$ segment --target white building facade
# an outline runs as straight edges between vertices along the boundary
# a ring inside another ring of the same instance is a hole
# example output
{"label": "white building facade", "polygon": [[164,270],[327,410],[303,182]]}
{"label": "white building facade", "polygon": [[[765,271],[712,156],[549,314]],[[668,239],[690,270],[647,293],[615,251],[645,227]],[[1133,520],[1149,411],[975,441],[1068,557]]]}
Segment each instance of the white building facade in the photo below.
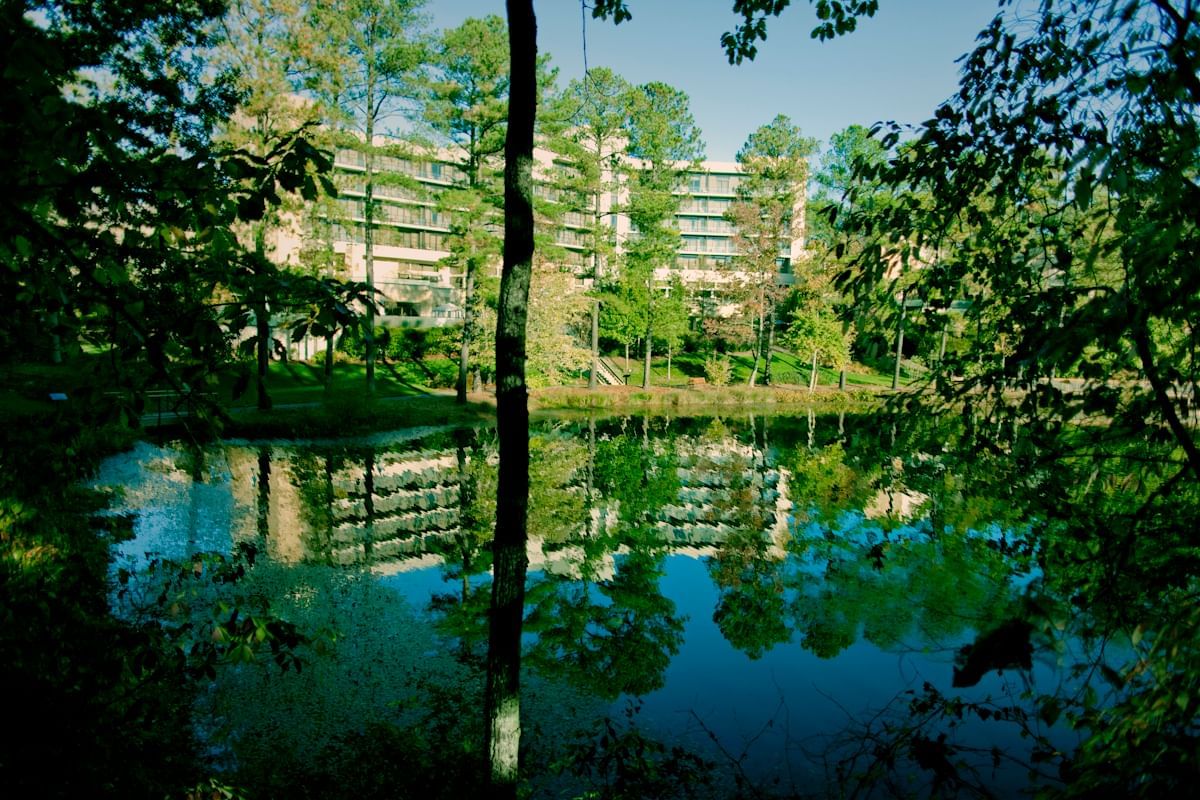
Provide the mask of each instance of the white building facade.
{"label": "white building facade", "polygon": [[[447,159],[419,159],[376,154],[375,172],[386,177],[374,185],[373,269],[384,312],[378,323],[392,327],[433,327],[459,323],[462,319],[465,276],[460,268],[449,266],[450,214],[439,209],[437,194],[464,183],[462,171]],[[665,287],[677,276],[698,305],[721,295],[722,286],[737,278],[735,227],[725,216],[736,199],[741,170],[736,162],[705,162],[689,172],[678,190],[680,203],[675,222],[681,233],[680,246],[673,264],[656,272],[656,280]],[[635,235],[628,217],[620,212],[624,190],[619,181],[612,182],[616,189],[581,201],[578,209],[566,212],[554,227],[553,238],[563,254],[558,260],[578,275],[577,287],[589,287],[594,272],[603,273],[614,266],[589,255],[590,231],[596,208],[613,231],[617,260],[630,237]],[[339,190],[337,219],[325,228],[334,252],[344,260],[344,276],[354,280],[365,280],[365,157],[361,152],[346,148],[336,151],[335,168]],[[790,285],[793,264],[804,257],[803,195],[801,191],[790,242],[780,250],[779,281]],[[276,254],[283,260],[296,262],[302,239],[291,235],[280,240]],[[539,147],[535,171],[546,175],[555,163],[553,154]],[[496,257],[490,267],[497,277],[501,266]]]}

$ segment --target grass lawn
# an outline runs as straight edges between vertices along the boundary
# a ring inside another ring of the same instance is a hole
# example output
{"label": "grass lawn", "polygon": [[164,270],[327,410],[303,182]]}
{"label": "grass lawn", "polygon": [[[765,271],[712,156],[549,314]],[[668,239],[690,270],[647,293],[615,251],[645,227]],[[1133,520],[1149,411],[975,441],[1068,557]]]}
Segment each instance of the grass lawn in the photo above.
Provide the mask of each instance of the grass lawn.
{"label": "grass lawn", "polygon": [[[226,380],[219,391],[219,401],[236,414],[228,432],[237,435],[330,435],[424,424],[443,424],[453,421],[470,424],[494,413],[482,405],[458,406],[444,396],[424,397],[432,386],[445,387],[452,384],[458,365],[449,359],[432,359],[419,363],[377,363],[375,397],[365,395],[365,366],[355,362],[335,363],[331,391],[324,390],[322,364],[271,362],[267,385],[275,411],[257,412],[253,383],[237,398],[232,397],[233,380]],[[685,390],[670,396],[640,396],[633,390],[641,380],[641,361],[630,359],[632,394],[591,400],[574,397],[579,387],[546,390],[542,407],[569,407],[582,403],[588,408],[640,404],[682,406],[702,401],[726,405],[807,401],[808,364],[790,354],[776,352],[773,364],[774,391],[769,399],[744,386],[750,371],[750,357],[744,353],[731,355],[733,371],[729,388],[718,395],[710,388],[701,399],[686,390],[689,377],[704,377],[704,358],[688,352],[673,358],[671,380],[667,381],[665,356],[654,359],[652,381],[656,390],[672,387]],[[70,397],[70,405],[106,402],[105,389],[116,384],[100,357],[85,356],[63,365],[15,365],[0,374],[0,420],[15,421],[56,414],[67,409],[49,400],[48,392],[64,392]],[[890,388],[891,376],[855,364],[848,376],[848,397]],[[833,369],[821,368],[818,382],[825,390],[837,385],[838,373]],[[619,355],[612,359],[620,369],[624,359]]]}
{"label": "grass lawn", "polygon": [[[654,386],[687,386],[689,377],[705,377],[705,357],[694,353],[680,353],[672,359],[670,380],[667,374],[666,355],[652,359],[651,381]],[[811,363],[790,353],[774,352],[772,364],[772,378],[775,385],[808,387]],[[879,372],[855,362],[847,369],[847,388],[891,388],[892,374]],[[751,356],[747,353],[729,354],[732,365],[731,386],[744,385],[748,380],[752,366]],[[837,386],[840,372],[834,368],[818,366],[818,386]],[[642,375],[642,361],[630,357],[630,384],[640,386]],[[905,384],[917,374],[902,366],[901,385]],[[624,365],[623,354],[611,354],[612,361],[621,369]]]}
{"label": "grass lawn", "polygon": [[[117,389],[119,383],[111,374],[103,357],[87,354],[63,364],[11,364],[0,372],[0,420],[11,421],[55,413],[61,409],[48,397],[51,392],[67,394],[69,404],[103,404],[111,400],[104,395]],[[272,361],[266,382],[274,406],[302,404],[351,404],[365,401],[365,366],[357,363],[335,363],[331,392],[325,393],[322,365],[294,361],[283,363]],[[424,365],[379,363],[376,369],[376,398],[382,400],[426,394],[430,383],[443,385],[456,374],[456,365],[448,359],[426,361]],[[218,392],[218,400],[231,410],[242,412],[257,406],[253,381],[238,398],[232,396],[233,378],[226,378]],[[147,409],[152,410],[153,404],[148,402]]]}
{"label": "grass lawn", "polygon": [[55,413],[56,405],[49,397],[50,393],[63,393],[69,398],[67,402],[78,401],[93,391],[98,383],[111,385],[106,361],[99,356],[85,355],[61,364],[20,363],[7,365],[0,370],[0,420],[9,421]]}
{"label": "grass lawn", "polygon": [[[274,405],[324,402],[327,398],[323,383],[323,365],[295,361],[285,363],[271,362],[267,378],[267,389]],[[411,364],[376,363],[376,396],[382,398],[424,394],[427,390],[427,377]],[[330,397],[341,398],[361,396],[365,393],[365,365],[357,363],[338,363],[334,365]],[[232,408],[256,407],[256,396],[252,382],[240,397],[232,398],[232,384],[225,386],[221,396]],[[446,360],[444,364],[431,364],[430,369],[438,374],[447,367],[453,370],[453,364]]]}

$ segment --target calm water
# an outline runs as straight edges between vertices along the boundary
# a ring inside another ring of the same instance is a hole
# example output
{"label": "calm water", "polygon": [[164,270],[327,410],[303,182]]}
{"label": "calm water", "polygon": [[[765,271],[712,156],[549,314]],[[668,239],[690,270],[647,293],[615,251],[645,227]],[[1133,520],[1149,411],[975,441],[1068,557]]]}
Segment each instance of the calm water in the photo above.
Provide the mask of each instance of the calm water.
{"label": "calm water", "polygon": [[[1031,690],[1050,690],[1058,680],[1055,659],[1039,656],[1032,671],[992,670],[971,689],[951,686],[957,649],[1004,620],[1031,569],[1001,552],[1011,529],[985,517],[949,526],[919,487],[932,457],[927,452],[896,453],[875,419],[807,416],[792,418],[620,419],[534,423],[526,629],[527,745],[535,751],[583,734],[601,717],[632,718],[638,729],[667,743],[681,743],[714,761],[726,778],[741,772],[758,783],[817,793],[847,782],[868,763],[852,754],[892,725],[912,724],[908,703],[926,688],[974,702],[1008,702]],[[200,450],[145,444],[106,463],[98,483],[118,488],[115,511],[133,514],[135,538],[122,546],[118,561],[135,572],[157,557],[184,560],[200,551],[230,552],[241,542],[263,552],[251,588],[302,625],[328,632],[332,655],[296,680],[238,670],[218,678],[204,710],[227,758],[244,764],[274,748],[300,748],[394,712],[419,721],[424,687],[437,680],[475,686],[486,641],[490,538],[497,465],[494,432],[425,430],[363,440],[303,443],[235,442]],[[1010,794],[1027,781],[1025,770],[993,765],[990,747],[1016,752],[1023,746],[1016,725],[966,723],[938,730],[984,754],[976,765],[993,789]],[[553,793],[553,782],[534,780],[534,790]]]}

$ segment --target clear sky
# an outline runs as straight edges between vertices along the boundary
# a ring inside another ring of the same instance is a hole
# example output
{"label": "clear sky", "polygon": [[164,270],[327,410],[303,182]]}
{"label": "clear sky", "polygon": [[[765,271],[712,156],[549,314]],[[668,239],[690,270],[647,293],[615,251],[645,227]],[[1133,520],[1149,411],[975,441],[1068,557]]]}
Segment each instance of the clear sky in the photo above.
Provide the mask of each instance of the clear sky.
{"label": "clear sky", "polygon": [[[997,12],[997,0],[881,0],[876,17],[862,20],[853,34],[822,43],[808,37],[816,17],[807,0],[792,0],[792,6],[768,23],[768,41],[760,44],[757,60],[730,67],[718,39],[736,23],[731,0],[627,0],[634,19],[617,26],[587,17],[588,66],[607,66],[634,84],[660,80],[687,92],[710,159],[730,161],[751,131],[783,112],[808,135],[825,142],[832,133],[854,123],[868,125],[881,119],[917,123],[930,117],[937,103],[957,90],[957,58],[971,49],[976,35]],[[552,63],[560,69],[560,86],[583,73],[582,22],[579,0],[534,0],[539,24],[539,51],[552,55]],[[504,0],[428,0],[434,28],[454,27],[469,16],[504,15]]]}

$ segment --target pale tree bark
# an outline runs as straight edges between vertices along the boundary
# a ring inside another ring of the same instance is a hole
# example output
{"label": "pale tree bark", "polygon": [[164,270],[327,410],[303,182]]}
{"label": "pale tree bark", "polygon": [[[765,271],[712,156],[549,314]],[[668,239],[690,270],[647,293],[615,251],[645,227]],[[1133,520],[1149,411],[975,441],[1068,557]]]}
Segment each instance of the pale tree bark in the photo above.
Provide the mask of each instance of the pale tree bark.
{"label": "pale tree bark", "polygon": [[456,384],[456,403],[465,404],[467,400],[467,389],[470,360],[470,345],[473,338],[473,326],[474,322],[472,309],[474,293],[475,273],[475,260],[472,256],[467,261],[464,282],[464,309],[463,326],[460,347],[459,369]]}
{"label": "pale tree bark", "polygon": [[[373,73],[368,67],[366,105],[368,109],[365,121],[366,151],[365,168],[364,239],[365,281],[372,292],[375,288],[374,273],[374,238],[373,233],[374,211],[373,207],[374,193],[374,115],[371,111],[375,103]],[[372,302],[367,303],[364,335],[366,384],[368,393],[373,393],[375,388],[375,367],[374,306],[372,297]]]}
{"label": "pale tree bark", "polygon": [[496,335],[497,423],[500,456],[493,556],[493,578],[485,695],[485,731],[490,793],[493,797],[516,798],[520,731],[520,654],[527,558],[526,543],[529,484],[528,400],[525,379],[526,353],[525,336],[534,243],[532,167],[534,125],[536,110],[536,23],[532,0],[507,0],[510,56],[509,118],[505,149],[505,243]]}
{"label": "pale tree bark", "polygon": [[597,385],[597,379],[599,355],[598,350],[598,339],[599,299],[594,299],[592,303],[591,314],[591,369],[589,375],[589,389],[595,389]]}
{"label": "pale tree bark", "polygon": [[642,388],[649,388],[651,384],[651,379],[650,374],[651,370],[652,350],[652,322],[647,325],[645,337],[645,343],[643,373]]}
{"label": "pale tree bark", "polygon": [[772,382],[771,367],[775,342],[775,328],[774,313],[775,309],[772,301],[767,315],[765,341],[765,359],[763,369],[763,385],[769,386]]}
{"label": "pale tree bark", "polygon": [[272,404],[266,385],[269,360],[269,347],[271,339],[269,318],[265,299],[255,303],[254,311],[256,328],[256,387],[257,409],[262,410],[267,410],[271,408]]}
{"label": "pale tree bark", "polygon": [[[269,363],[271,336],[270,322],[265,289],[260,281],[255,288],[256,297],[254,307],[256,334],[256,400],[258,410],[268,410],[273,406],[266,386]],[[267,265],[265,224],[259,223],[254,228],[254,243],[255,253],[254,270],[260,278],[265,274]]]}
{"label": "pale tree bark", "polygon": [[898,390],[900,382],[901,368],[905,330],[904,329],[907,307],[907,300],[906,293],[902,293],[900,302],[901,304],[901,310],[899,318],[896,343],[894,370],[891,390]]}
{"label": "pale tree bark", "polygon": [[752,367],[747,382],[748,387],[755,387],[757,382],[758,369],[761,350],[762,334],[762,315],[760,311],[757,317],[757,330],[754,337],[754,343],[752,351]]}

